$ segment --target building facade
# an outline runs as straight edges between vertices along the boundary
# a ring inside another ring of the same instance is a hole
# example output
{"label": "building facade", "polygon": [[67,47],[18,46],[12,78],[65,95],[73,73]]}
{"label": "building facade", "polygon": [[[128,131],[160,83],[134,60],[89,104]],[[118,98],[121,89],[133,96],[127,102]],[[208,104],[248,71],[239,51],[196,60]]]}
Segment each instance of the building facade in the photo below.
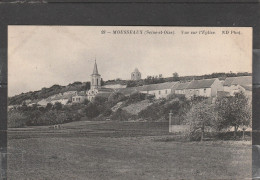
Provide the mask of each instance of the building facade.
{"label": "building facade", "polygon": [[216,79],[210,79],[194,80],[190,82],[182,83],[179,84],[175,91],[175,94],[181,94],[185,95],[186,98],[190,98],[193,96],[213,97],[216,97],[218,91],[223,91],[223,87],[221,82],[220,82],[218,78],[214,78]]}
{"label": "building facade", "polygon": [[179,83],[180,82],[164,82],[166,83],[152,84],[143,86],[141,90],[139,91],[142,93],[153,95],[156,98],[154,99],[168,98],[166,97],[173,93],[175,89]]}

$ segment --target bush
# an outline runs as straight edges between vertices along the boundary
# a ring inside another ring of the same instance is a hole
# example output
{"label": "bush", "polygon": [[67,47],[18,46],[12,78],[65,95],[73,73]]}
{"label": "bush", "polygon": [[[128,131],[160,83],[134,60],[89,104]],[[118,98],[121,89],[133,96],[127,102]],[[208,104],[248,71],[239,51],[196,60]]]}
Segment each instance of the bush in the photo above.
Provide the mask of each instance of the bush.
{"label": "bush", "polygon": [[87,117],[92,118],[97,117],[100,113],[96,104],[92,103],[89,103],[86,108],[85,111]]}
{"label": "bush", "polygon": [[132,116],[132,115],[128,113],[124,110],[123,111],[120,107],[116,112],[112,114],[111,118],[112,120],[121,121],[125,121],[129,120]]}
{"label": "bush", "polygon": [[26,117],[27,115],[28,121],[27,120],[26,125],[37,125],[37,123],[38,119],[42,116],[43,112],[39,110],[33,110],[25,112]]}
{"label": "bush", "polygon": [[17,111],[9,111],[8,114],[8,127],[11,128],[16,128],[25,126],[27,121],[27,117],[22,113]]}
{"label": "bush", "polygon": [[146,94],[140,93],[136,92],[138,93],[134,93],[130,95],[128,100],[127,103],[128,104],[130,104],[138,102],[146,99]]}
{"label": "bush", "polygon": [[112,113],[112,110],[110,108],[106,108],[103,113],[103,114],[105,117],[109,117]]}
{"label": "bush", "polygon": [[96,96],[94,99],[93,103],[97,105],[103,105],[108,99],[108,98],[100,96]]}
{"label": "bush", "polygon": [[138,113],[138,117],[144,119],[151,121],[156,121],[161,120],[164,116],[163,110],[162,105],[163,107],[164,102],[159,102],[161,103],[155,103]]}
{"label": "bush", "polygon": [[118,93],[113,93],[108,97],[108,101],[111,102],[113,103],[111,104],[115,104],[121,101],[125,100],[126,97],[121,93],[116,92]]}
{"label": "bush", "polygon": [[61,110],[62,108],[62,104],[59,102],[55,102],[55,105],[54,103],[53,108],[57,110]]}

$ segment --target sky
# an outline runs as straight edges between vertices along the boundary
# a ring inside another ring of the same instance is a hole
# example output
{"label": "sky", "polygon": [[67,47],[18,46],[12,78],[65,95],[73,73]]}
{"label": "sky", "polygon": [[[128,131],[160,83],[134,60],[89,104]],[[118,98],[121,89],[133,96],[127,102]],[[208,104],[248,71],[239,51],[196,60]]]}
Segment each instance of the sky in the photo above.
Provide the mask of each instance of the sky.
{"label": "sky", "polygon": [[[96,58],[99,73],[104,81],[118,78],[125,79],[130,79],[131,72],[137,67],[144,78],[150,75],[157,75],[161,74],[165,77],[170,77],[176,71],[180,76],[209,74],[215,72],[252,72],[252,28],[246,28],[180,27],[116,26],[8,26],[8,96],[13,96],[25,92],[39,90],[45,87],[50,87],[55,84],[64,85],[78,81],[83,82],[90,81],[90,76],[93,70],[94,62]],[[121,30],[142,31],[142,34],[113,34]],[[197,34],[204,30],[214,32],[216,34]],[[222,31],[228,31],[228,34],[223,34]],[[162,34],[153,34],[156,32],[162,32]],[[190,34],[181,34],[185,31]],[[153,32],[152,35],[145,32]],[[235,31],[241,34],[234,34]],[[192,35],[191,32],[198,32]]]}

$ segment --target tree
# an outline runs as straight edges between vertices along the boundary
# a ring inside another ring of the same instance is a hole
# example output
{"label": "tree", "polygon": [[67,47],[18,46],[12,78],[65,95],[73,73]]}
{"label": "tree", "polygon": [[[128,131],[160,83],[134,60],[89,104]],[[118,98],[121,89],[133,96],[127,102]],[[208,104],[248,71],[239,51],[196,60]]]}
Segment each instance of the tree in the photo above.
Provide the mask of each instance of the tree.
{"label": "tree", "polygon": [[94,99],[94,104],[99,105],[103,105],[108,99],[108,98],[101,96],[96,96]]}
{"label": "tree", "polygon": [[138,85],[137,82],[138,81],[133,81],[131,80],[127,82],[127,87],[136,87]]}
{"label": "tree", "polygon": [[234,137],[236,138],[237,131],[240,126],[246,126],[250,125],[251,120],[252,116],[251,111],[251,107],[248,102],[248,98],[245,96],[243,92],[239,92],[241,93],[236,93],[235,96],[231,97],[226,97],[221,99],[217,99],[216,104],[216,106],[219,118],[218,128],[221,129],[232,127],[234,127]]}
{"label": "tree", "polygon": [[8,111],[8,127],[11,128],[23,127],[25,124],[26,126],[27,118],[22,112],[14,111]]}
{"label": "tree", "polygon": [[34,110],[33,110],[25,112],[25,114],[27,117],[28,118],[27,125],[37,125],[37,121],[42,115],[43,114],[40,110],[36,109]]}
{"label": "tree", "polygon": [[61,110],[62,108],[62,104],[59,102],[55,102],[54,106],[52,107],[57,110]]}
{"label": "tree", "polygon": [[104,83],[103,78],[101,78],[101,86],[104,86],[105,85],[105,81]]}
{"label": "tree", "polygon": [[214,109],[214,105],[209,104],[207,101],[202,101],[193,105],[188,113],[187,112],[186,119],[188,125],[189,123],[190,127],[190,138],[198,139],[197,138],[197,132],[200,131],[200,140],[203,141],[205,131],[205,127],[208,126],[214,127],[215,123],[217,119],[217,114],[216,114]]}
{"label": "tree", "polygon": [[96,104],[90,102],[87,106],[85,110],[86,116],[90,118],[92,118],[97,117],[100,113]]}
{"label": "tree", "polygon": [[47,103],[46,107],[44,108],[47,110],[53,109],[51,108],[53,107],[52,103]]}
{"label": "tree", "polygon": [[121,93],[115,92],[116,93],[112,93],[108,98],[108,101],[113,103],[114,104],[115,104],[123,100],[124,98],[125,100],[125,96]]}
{"label": "tree", "polygon": [[179,76],[177,72],[176,72],[174,73],[173,74],[173,81],[179,81],[180,80]]}
{"label": "tree", "polygon": [[86,98],[83,102],[84,105],[87,105],[89,102],[88,98],[87,100]]}

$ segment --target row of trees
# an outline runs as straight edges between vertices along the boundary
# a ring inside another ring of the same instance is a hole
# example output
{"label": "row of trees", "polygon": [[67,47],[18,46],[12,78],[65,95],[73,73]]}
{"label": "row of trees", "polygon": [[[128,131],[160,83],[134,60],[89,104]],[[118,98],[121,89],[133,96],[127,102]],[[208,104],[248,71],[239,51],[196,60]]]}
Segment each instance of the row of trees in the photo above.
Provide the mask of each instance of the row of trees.
{"label": "row of trees", "polygon": [[70,106],[62,106],[62,104],[58,102],[53,105],[49,102],[46,107],[39,107],[35,105],[36,106],[29,107],[25,105],[22,106],[12,110],[8,111],[8,127],[21,127],[31,125],[51,125],[64,123],[73,121],[77,121],[81,119],[81,117],[85,115],[82,112],[82,108],[83,110],[85,106],[82,104],[77,104]]}
{"label": "row of trees", "polygon": [[252,113],[251,115],[252,110],[251,103],[248,102],[248,98],[242,93],[238,93],[231,97],[226,97],[216,100],[215,104],[210,104],[206,101],[202,101],[198,103],[193,105],[190,110],[185,117],[186,123],[190,125],[191,129],[190,134],[189,134],[191,138],[196,138],[197,132],[201,132],[200,139],[203,140],[205,132],[205,127],[209,127],[216,131],[220,131],[224,129],[228,129],[233,126],[234,130],[234,138],[236,138],[239,126],[243,131],[243,139],[244,137],[245,131],[247,127],[251,126]]}

